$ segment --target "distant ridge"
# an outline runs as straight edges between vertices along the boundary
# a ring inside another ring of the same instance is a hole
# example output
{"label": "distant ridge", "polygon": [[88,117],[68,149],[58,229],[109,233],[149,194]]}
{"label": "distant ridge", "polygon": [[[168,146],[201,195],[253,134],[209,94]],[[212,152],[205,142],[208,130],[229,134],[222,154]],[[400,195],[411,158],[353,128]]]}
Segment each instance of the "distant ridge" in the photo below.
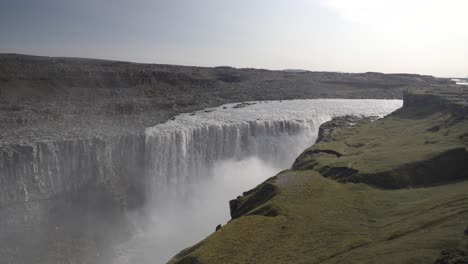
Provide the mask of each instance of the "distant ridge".
{"label": "distant ridge", "polygon": [[285,69],[282,71],[286,72],[299,73],[305,72],[309,72],[307,70],[301,69]]}

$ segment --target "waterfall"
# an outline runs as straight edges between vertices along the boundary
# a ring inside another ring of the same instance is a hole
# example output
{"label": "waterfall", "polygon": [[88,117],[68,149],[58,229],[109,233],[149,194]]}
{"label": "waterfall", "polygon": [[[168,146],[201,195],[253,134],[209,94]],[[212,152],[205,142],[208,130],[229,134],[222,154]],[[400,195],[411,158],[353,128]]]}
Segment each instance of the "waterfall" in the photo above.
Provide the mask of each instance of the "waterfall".
{"label": "waterfall", "polygon": [[165,189],[173,187],[177,189],[187,189],[187,187],[200,181],[200,177],[206,177],[210,168],[215,162],[223,160],[241,160],[250,157],[257,157],[263,161],[274,164],[282,168],[287,168],[298,153],[304,149],[298,146],[297,142],[301,142],[303,146],[311,145],[315,140],[319,125],[331,117],[326,116],[297,120],[261,120],[236,122],[200,123],[189,125],[176,122],[170,122],[153,127],[146,130],[146,147],[147,173],[152,183],[152,189],[160,187]]}
{"label": "waterfall", "polygon": [[144,135],[129,135],[106,138],[80,138],[73,140],[51,141],[23,144],[0,145],[0,207],[32,201],[49,199],[59,194],[78,190],[90,182],[100,185],[107,185],[109,192],[116,196],[124,197],[129,186],[121,187],[136,181],[150,180],[151,186],[155,190],[169,186],[184,189],[184,185],[195,184],[215,162],[228,159],[242,159],[253,156],[282,168],[287,168],[299,152],[312,144],[320,124],[334,116],[348,114],[381,116],[387,114],[401,106],[401,100],[372,100],[316,99],[314,100],[301,100],[262,102],[253,102],[245,104],[230,104],[215,108],[180,115],[166,123],[147,128]]}
{"label": "waterfall", "polygon": [[217,224],[224,223],[229,219],[228,201],[283,169],[289,168],[296,157],[305,149],[315,142],[320,125],[335,116],[352,115],[375,116],[384,116],[401,107],[403,102],[399,100],[369,100],[317,99],[313,100],[293,100],[289,101],[253,102],[241,104],[230,104],[193,113],[181,114],[165,123],[145,129],[145,165],[148,193],[152,198],[149,203],[149,226],[128,242],[118,247],[119,255],[113,263],[145,263],[164,262],[183,248],[192,245],[212,232]]}
{"label": "waterfall", "polygon": [[165,123],[147,128],[145,132],[146,174],[150,182],[149,187],[151,193],[155,194],[171,190],[182,196],[189,187],[208,175],[208,171],[215,162],[230,159],[238,160],[254,157],[283,169],[288,168],[300,152],[315,142],[319,126],[333,117],[348,114],[371,116],[383,116],[402,106],[400,100],[371,100],[315,99],[313,100],[303,100],[256,102],[241,104],[230,104],[193,113],[183,114]]}

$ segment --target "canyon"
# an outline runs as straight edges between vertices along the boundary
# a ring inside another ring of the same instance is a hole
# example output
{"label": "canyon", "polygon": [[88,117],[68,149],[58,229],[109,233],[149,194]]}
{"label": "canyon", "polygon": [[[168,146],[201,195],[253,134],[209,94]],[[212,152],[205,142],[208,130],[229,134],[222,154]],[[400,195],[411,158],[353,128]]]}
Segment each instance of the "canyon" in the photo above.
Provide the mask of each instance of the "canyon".
{"label": "canyon", "polygon": [[[256,185],[279,170],[288,169],[299,154],[314,143],[320,125],[335,116],[349,115],[384,116],[402,106],[400,100],[346,100],[340,99],[292,100],[319,98],[378,99],[401,99],[406,91],[405,105],[435,104],[464,116],[467,106],[453,101],[464,97],[416,92],[420,88],[453,86],[452,81],[427,76],[403,74],[307,72],[273,71],[224,67],[208,68],[134,63],[72,58],[56,58],[3,54],[0,58],[0,247],[0,258],[7,263],[107,263],[132,261],[131,249],[139,247],[138,233],[154,225],[152,219],[167,201],[181,200],[181,211],[186,210],[185,202],[195,198],[209,200],[208,196],[197,196],[199,192],[224,187],[209,181],[223,170],[236,170],[238,165],[264,170],[263,177],[237,186],[234,173],[226,182],[238,187],[230,191],[239,193]],[[228,211],[212,221],[202,224],[204,230],[193,231],[197,223],[183,227],[190,219],[179,222],[181,229],[201,235],[192,237],[179,247],[189,246],[214,231],[215,225],[229,220]],[[189,218],[200,204],[195,203],[184,217]],[[206,215],[210,211],[198,209]],[[173,249],[172,255],[182,248]],[[229,209],[227,201],[221,201]]]}

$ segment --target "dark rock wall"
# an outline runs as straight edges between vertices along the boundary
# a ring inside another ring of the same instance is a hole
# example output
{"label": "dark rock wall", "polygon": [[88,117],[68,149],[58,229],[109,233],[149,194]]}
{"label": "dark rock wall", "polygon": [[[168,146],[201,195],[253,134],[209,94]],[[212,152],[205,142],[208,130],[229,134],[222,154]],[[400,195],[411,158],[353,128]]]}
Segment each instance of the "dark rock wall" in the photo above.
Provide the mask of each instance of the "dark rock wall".
{"label": "dark rock wall", "polygon": [[[141,207],[144,202],[144,165],[145,139],[143,134],[116,137],[80,139],[58,142],[54,141],[23,145],[8,145],[0,147],[0,263],[29,263],[33,260],[39,263],[87,263],[100,259],[99,254],[103,254],[105,248],[125,233],[124,229],[130,226],[124,224],[126,212]],[[101,263],[106,263],[104,258]]]}
{"label": "dark rock wall", "polygon": [[8,145],[0,148],[0,207],[36,200],[50,199],[55,195],[65,192],[77,191],[86,184],[92,183],[97,186],[104,185],[117,201],[122,199],[135,180],[143,175],[144,159],[144,135],[130,135],[105,139],[95,138],[56,142],[46,142],[29,145]]}
{"label": "dark rock wall", "polygon": [[468,89],[460,86],[452,86],[448,89],[442,90],[434,89],[418,92],[408,92],[404,93],[403,97],[404,103],[403,107],[415,107],[426,108],[430,107],[434,110],[443,110],[448,111],[455,115],[464,117],[468,116]]}

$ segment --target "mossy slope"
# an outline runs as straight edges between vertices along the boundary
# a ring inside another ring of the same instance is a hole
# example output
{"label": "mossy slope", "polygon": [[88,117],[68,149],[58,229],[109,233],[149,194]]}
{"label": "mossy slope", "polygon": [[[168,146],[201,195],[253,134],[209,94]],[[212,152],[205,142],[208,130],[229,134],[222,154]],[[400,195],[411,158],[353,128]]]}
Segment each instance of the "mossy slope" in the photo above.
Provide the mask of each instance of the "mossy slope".
{"label": "mossy slope", "polygon": [[468,178],[468,153],[466,149],[468,145],[468,119],[464,116],[454,114],[446,109],[440,110],[432,105],[418,106],[407,106],[384,118],[371,123],[369,122],[357,125],[351,128],[339,129],[332,134],[329,140],[320,142],[303,152],[294,163],[293,168],[299,170],[317,170],[323,175],[344,182],[362,182],[384,188],[395,188],[425,186],[460,180]]}
{"label": "mossy slope", "polygon": [[468,218],[468,182],[427,188],[392,190],[379,190],[364,184],[343,184],[322,177],[315,171],[284,171],[274,181],[280,191],[269,201],[270,206],[278,211],[279,215],[275,217],[256,215],[243,216],[232,221],[196,246],[178,255],[170,263],[432,263],[437,257],[441,249],[456,247],[463,243],[464,236],[463,232]]}

